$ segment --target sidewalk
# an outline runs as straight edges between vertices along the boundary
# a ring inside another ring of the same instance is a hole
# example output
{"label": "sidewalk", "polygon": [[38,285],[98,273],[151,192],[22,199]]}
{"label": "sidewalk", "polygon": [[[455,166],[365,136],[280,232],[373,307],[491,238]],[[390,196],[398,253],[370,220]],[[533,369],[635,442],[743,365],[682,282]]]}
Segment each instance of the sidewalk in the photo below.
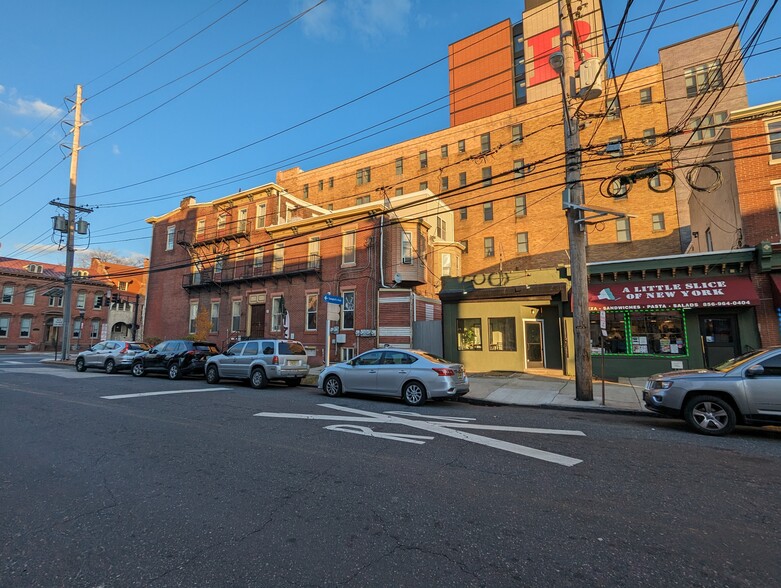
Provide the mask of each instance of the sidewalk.
{"label": "sidewalk", "polygon": [[[469,374],[470,392],[460,400],[475,403],[570,409],[580,409],[611,413],[617,412],[653,415],[643,407],[642,394],[645,379],[623,379],[618,382],[605,382],[605,401],[602,405],[602,381],[596,378],[593,382],[593,401],[579,401],[575,399],[575,377],[565,376],[556,370],[536,369],[528,372],[496,372]],[[317,386],[317,378],[323,367],[310,369],[310,375],[304,380],[303,385]]]}

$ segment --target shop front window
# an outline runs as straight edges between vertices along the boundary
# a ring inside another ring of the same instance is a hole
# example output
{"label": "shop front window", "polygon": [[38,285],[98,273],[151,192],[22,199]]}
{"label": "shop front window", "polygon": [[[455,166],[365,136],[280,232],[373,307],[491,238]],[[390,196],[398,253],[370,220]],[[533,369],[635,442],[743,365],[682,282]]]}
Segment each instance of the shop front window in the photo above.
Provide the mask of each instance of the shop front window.
{"label": "shop front window", "polygon": [[457,319],[457,338],[459,351],[468,350],[473,350],[482,351],[482,342],[481,319],[477,318]]}
{"label": "shop front window", "polygon": [[591,334],[592,352],[596,354],[601,353],[640,356],[684,356],[688,355],[684,325],[684,312],[675,310],[642,312],[636,311],[606,312],[606,328],[607,336],[602,336],[598,313],[591,313]]}

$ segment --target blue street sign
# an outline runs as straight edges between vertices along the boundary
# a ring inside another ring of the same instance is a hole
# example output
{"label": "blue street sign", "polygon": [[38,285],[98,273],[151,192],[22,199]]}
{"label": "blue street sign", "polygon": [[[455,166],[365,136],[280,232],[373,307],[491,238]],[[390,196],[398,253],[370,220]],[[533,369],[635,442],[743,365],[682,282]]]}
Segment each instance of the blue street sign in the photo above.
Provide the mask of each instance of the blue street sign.
{"label": "blue street sign", "polygon": [[323,298],[325,302],[340,305],[344,304],[343,303],[343,297],[328,294],[324,294]]}

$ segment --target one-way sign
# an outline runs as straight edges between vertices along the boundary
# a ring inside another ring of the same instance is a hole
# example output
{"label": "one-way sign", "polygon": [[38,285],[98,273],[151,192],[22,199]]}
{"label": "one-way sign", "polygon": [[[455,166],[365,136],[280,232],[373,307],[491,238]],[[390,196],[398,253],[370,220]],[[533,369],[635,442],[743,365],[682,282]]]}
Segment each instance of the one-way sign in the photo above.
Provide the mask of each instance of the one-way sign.
{"label": "one-way sign", "polygon": [[323,297],[324,301],[328,303],[340,305],[344,304],[343,303],[343,299],[342,297],[329,294],[325,294]]}

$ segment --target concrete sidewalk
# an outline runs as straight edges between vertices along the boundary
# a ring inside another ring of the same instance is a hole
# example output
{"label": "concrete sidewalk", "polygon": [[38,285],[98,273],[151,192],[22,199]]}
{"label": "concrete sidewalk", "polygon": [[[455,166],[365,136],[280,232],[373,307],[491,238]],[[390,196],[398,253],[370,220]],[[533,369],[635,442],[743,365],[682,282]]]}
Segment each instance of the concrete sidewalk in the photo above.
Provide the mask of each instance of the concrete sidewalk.
{"label": "concrete sidewalk", "polygon": [[[593,401],[579,401],[575,399],[575,377],[565,376],[554,370],[538,369],[527,372],[497,372],[469,374],[470,392],[460,399],[467,402],[492,404],[591,410],[605,412],[618,412],[651,415],[643,406],[642,395],[645,378],[633,380],[623,379],[618,382],[604,382],[604,405],[602,401],[602,381],[596,378],[593,382]],[[324,367],[317,367],[310,370],[310,375],[304,380],[303,385],[317,386],[317,377]]]}

